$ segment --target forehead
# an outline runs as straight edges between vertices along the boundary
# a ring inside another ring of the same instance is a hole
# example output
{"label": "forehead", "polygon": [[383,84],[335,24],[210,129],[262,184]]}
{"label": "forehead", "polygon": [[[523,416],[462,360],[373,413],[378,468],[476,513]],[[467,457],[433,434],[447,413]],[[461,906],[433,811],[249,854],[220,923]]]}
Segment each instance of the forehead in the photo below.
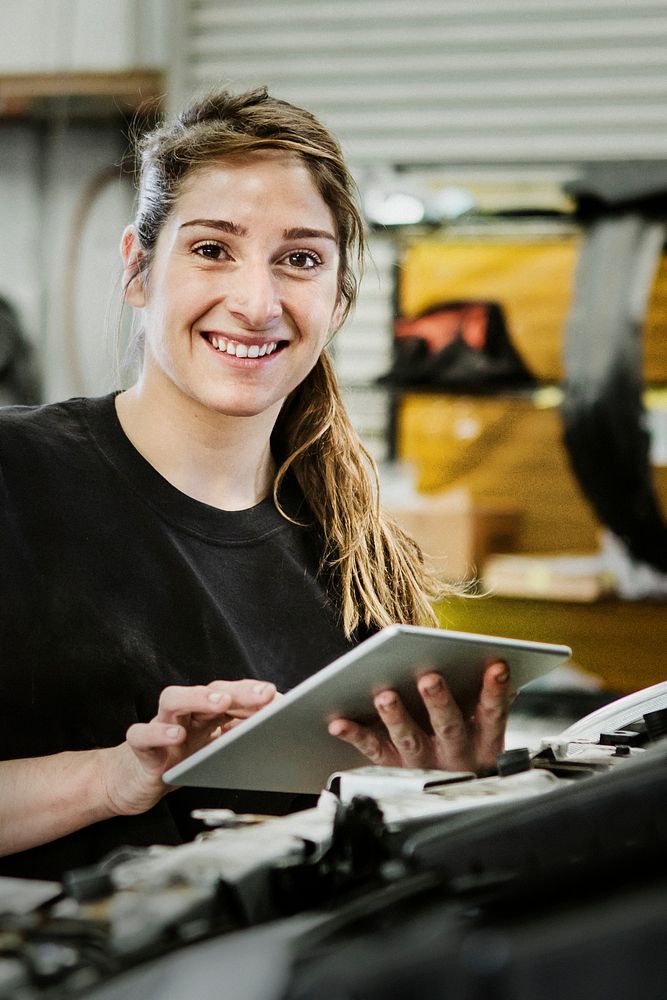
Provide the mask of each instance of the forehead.
{"label": "forehead", "polygon": [[261,150],[214,161],[190,171],[183,182],[174,205],[174,214],[180,216],[206,208],[203,216],[220,216],[242,224],[253,221],[274,222],[277,227],[288,228],[299,225],[337,230],[334,215],[317,188],[311,172],[302,158],[288,151],[276,150]]}

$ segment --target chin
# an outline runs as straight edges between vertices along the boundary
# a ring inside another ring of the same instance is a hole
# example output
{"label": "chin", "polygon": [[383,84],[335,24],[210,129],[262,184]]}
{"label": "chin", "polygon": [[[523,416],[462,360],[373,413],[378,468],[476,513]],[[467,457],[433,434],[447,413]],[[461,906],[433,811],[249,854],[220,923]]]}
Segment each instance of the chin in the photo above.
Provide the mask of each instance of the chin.
{"label": "chin", "polygon": [[247,398],[239,399],[231,399],[227,396],[218,396],[212,394],[207,397],[200,398],[200,402],[208,409],[222,415],[230,417],[249,418],[258,416],[276,407],[278,401],[272,400],[266,402]]}

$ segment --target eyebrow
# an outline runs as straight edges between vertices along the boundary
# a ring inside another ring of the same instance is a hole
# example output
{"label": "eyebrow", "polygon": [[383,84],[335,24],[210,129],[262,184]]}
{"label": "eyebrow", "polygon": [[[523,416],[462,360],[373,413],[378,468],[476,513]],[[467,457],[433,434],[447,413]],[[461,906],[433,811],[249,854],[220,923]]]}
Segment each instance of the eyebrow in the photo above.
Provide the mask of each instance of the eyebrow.
{"label": "eyebrow", "polygon": [[312,238],[325,239],[336,242],[336,237],[331,233],[327,231],[305,227],[288,229],[283,232],[283,237],[288,240],[293,239],[307,239]]}
{"label": "eyebrow", "polygon": [[214,229],[218,231],[222,231],[240,237],[247,236],[247,229],[232,222],[227,220],[213,219],[194,219],[182,224],[180,228],[200,227]]}
{"label": "eyebrow", "polygon": [[[248,229],[229,220],[215,219],[194,219],[182,224],[180,228],[201,227],[224,232],[239,237],[244,237],[248,235]],[[336,242],[336,238],[334,234],[328,231],[306,227],[294,227],[283,231],[283,238],[287,240],[300,239],[324,239]]]}

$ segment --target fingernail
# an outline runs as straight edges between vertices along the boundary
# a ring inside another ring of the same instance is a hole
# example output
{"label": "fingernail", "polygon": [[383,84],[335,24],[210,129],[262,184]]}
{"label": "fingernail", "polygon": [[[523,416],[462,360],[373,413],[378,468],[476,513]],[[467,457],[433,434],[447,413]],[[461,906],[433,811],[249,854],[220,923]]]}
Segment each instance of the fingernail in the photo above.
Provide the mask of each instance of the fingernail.
{"label": "fingernail", "polygon": [[506,666],[496,674],[496,680],[500,683],[504,683],[508,681],[510,676],[509,671]]}
{"label": "fingernail", "polygon": [[252,690],[254,694],[260,696],[264,694],[269,690],[270,686],[268,683],[261,683],[254,686]]}
{"label": "fingernail", "polygon": [[220,692],[211,692],[208,696],[209,701],[214,704],[219,704],[223,698],[223,694]]}
{"label": "fingernail", "polygon": [[391,695],[384,695],[379,697],[376,704],[380,708],[385,709],[393,707],[397,703],[395,697]]}
{"label": "fingernail", "polygon": [[176,726],[172,726],[167,729],[167,736],[172,739],[177,738],[180,734],[180,727]]}
{"label": "fingernail", "polygon": [[441,690],[442,686],[440,681],[432,681],[427,684],[423,684],[421,687],[422,692],[428,695],[433,695],[437,693]]}

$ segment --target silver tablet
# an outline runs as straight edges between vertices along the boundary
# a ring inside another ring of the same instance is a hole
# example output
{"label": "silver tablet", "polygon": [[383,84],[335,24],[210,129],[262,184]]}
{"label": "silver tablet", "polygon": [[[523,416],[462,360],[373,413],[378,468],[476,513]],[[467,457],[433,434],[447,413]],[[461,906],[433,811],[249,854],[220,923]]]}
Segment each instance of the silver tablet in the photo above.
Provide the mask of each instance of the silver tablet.
{"label": "silver tablet", "polygon": [[424,706],[415,688],[415,679],[434,669],[444,677],[459,705],[467,712],[472,711],[479,692],[483,670],[491,663],[502,658],[510,667],[513,691],[568,660],[572,652],[568,646],[395,624],[383,629],[309,678],[247,720],[167,771],[164,780],[176,785],[286,792],[316,793],[325,787],[331,773],[368,764],[368,760],[352,747],[327,734],[328,721],[340,717],[364,721],[374,719],[373,696],[387,687],[397,691],[410,711],[420,720],[425,718]]}

